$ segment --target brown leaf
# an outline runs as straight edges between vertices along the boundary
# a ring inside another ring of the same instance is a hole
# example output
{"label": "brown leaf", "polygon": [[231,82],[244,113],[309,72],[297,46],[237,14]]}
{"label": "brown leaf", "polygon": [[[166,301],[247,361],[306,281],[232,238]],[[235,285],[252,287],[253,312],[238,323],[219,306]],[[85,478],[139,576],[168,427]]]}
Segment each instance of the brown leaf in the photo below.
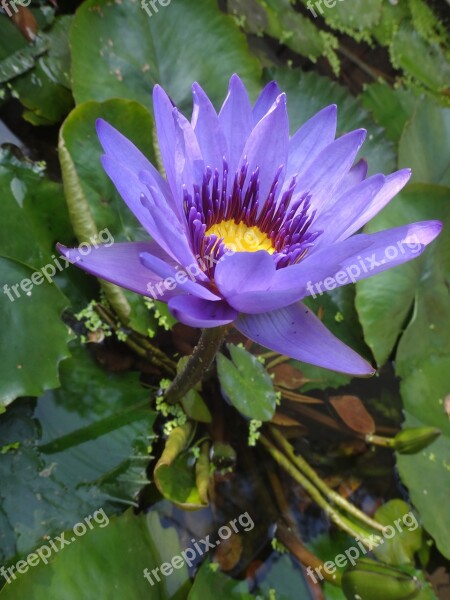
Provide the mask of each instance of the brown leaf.
{"label": "brown leaf", "polygon": [[38,24],[32,12],[28,8],[21,6],[17,6],[14,8],[18,9],[16,13],[12,15],[11,19],[20,31],[27,41],[33,42],[36,38],[36,34],[38,30]]}
{"label": "brown leaf", "polygon": [[282,363],[269,370],[270,373],[274,373],[274,383],[284,388],[292,390],[296,390],[309,381],[305,377],[302,372],[287,363]]}
{"label": "brown leaf", "polygon": [[330,402],[344,423],[350,428],[358,433],[369,434],[374,433],[376,426],[373,418],[368,412],[359,398],[355,396],[347,395],[330,397]]}

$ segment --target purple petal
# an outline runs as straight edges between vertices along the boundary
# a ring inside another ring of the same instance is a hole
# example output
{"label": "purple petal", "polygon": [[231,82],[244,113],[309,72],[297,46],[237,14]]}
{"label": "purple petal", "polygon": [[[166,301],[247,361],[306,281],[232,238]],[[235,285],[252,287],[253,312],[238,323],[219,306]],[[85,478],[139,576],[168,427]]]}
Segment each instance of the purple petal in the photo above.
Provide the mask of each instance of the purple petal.
{"label": "purple petal", "polygon": [[264,201],[268,196],[276,173],[280,166],[286,166],[288,153],[289,135],[289,126],[286,105],[286,98],[283,93],[277,99],[269,113],[255,126],[246,143],[242,154],[240,164],[247,160],[249,174],[253,173],[258,166],[260,179],[259,192],[260,203]]}
{"label": "purple petal", "polygon": [[183,194],[183,186],[187,187],[188,191],[192,194],[194,184],[201,185],[205,170],[205,166],[199,144],[197,138],[190,122],[180,113],[175,109],[173,113],[173,117],[175,125],[175,173],[178,197],[181,205]]}
{"label": "purple petal", "polygon": [[368,169],[368,165],[367,161],[363,158],[358,161],[343,178],[337,187],[334,192],[334,196],[338,197],[342,195],[347,191],[355,186],[364,180],[367,176]]}
{"label": "purple petal", "polygon": [[149,213],[153,219],[154,225],[150,233],[156,241],[162,242],[168,253],[177,261],[184,266],[197,263],[190,248],[185,228],[179,223],[171,209],[166,205],[164,199],[151,176],[148,172],[143,172],[139,174],[140,181],[146,186],[145,198],[141,198],[141,202],[143,206]]}
{"label": "purple petal", "polygon": [[271,81],[264,87],[259,96],[255,104],[252,112],[253,120],[253,125],[256,125],[269,111],[279,95],[282,93],[275,81]]}
{"label": "purple petal", "polygon": [[353,221],[349,222],[348,227],[335,239],[338,241],[345,239],[360,229],[376,215],[380,210],[386,206],[389,202],[407,183],[411,176],[411,169],[403,169],[390,175],[385,178],[385,184],[377,195],[370,201],[368,201],[363,211]]}
{"label": "purple petal", "polygon": [[442,223],[438,221],[423,221],[371,234],[362,234],[351,237],[318,251],[305,259],[302,263],[286,268],[304,284],[306,282],[305,296],[321,294],[341,286],[364,279],[418,257],[424,251],[425,247],[438,236],[442,228]]}
{"label": "purple petal", "polygon": [[364,140],[366,134],[365,130],[360,129],[349,133],[341,137],[323,149],[308,168],[300,179],[295,192],[302,193],[309,193],[312,195],[311,204],[313,208],[322,211],[326,210],[333,200],[333,194],[340,182],[350,169],[359,150]]}
{"label": "purple petal", "polygon": [[175,318],[186,325],[193,327],[208,328],[221,326],[233,322],[237,316],[237,311],[232,308],[224,301],[213,302],[188,295],[181,295],[171,299],[168,305],[169,309]]}
{"label": "purple petal", "polygon": [[255,314],[270,311],[291,304],[300,298],[299,287],[290,276],[286,277],[285,269],[276,270],[273,258],[265,250],[255,252],[240,252],[230,255],[225,254],[216,266],[214,280],[221,294],[231,306],[240,312]]}
{"label": "purple petal", "polygon": [[[91,246],[88,253],[85,246],[70,249],[60,244],[57,245],[58,250],[71,262],[85,271],[98,277],[142,295],[152,296],[151,289],[162,281],[161,277],[143,266],[140,260],[140,253],[151,253],[157,255],[159,260],[171,262],[171,260],[155,242],[114,243],[110,246],[102,245],[96,248]],[[158,295],[158,299],[166,301],[175,293],[162,288],[162,294]]]}
{"label": "purple petal", "polygon": [[222,172],[223,160],[227,153],[227,145],[225,137],[220,124],[218,116],[210,100],[202,88],[197,83],[193,83],[193,94],[194,106],[192,118],[192,126],[199,144],[205,165],[213,169],[217,168],[220,174]]}
{"label": "purple petal", "polygon": [[175,267],[154,255],[145,252],[140,254],[139,258],[143,266],[147,268],[165,281],[165,287],[171,291],[178,290],[178,294],[182,292],[192,294],[197,297],[212,301],[220,300],[220,297],[214,294],[202,284],[197,282],[197,277],[202,274],[201,270],[197,263],[181,268],[177,264]]}
{"label": "purple petal", "polygon": [[152,176],[168,203],[173,207],[174,201],[167,183],[157,170],[134,144],[108,123],[102,119],[97,119],[96,124],[96,130],[101,144],[106,154],[128,169],[136,173],[140,171],[148,171]]}
{"label": "purple petal", "polygon": [[326,246],[342,238],[342,234],[355,225],[360,219],[360,215],[364,213],[367,206],[371,204],[385,184],[386,179],[383,175],[379,174],[371,177],[347,191],[341,196],[336,201],[327,211],[321,212],[314,222],[312,226],[316,231],[321,230],[322,234],[318,237],[316,245],[317,248]]}
{"label": "purple petal", "polygon": [[[177,188],[175,173],[175,126],[173,118],[173,112],[174,108],[169,98],[165,92],[159,85],[155,85],[153,92],[153,104],[157,134],[161,158],[169,185],[172,191],[172,195],[176,199],[179,192]],[[179,215],[179,203],[177,203],[176,211]]]}
{"label": "purple petal", "polygon": [[[315,277],[314,281],[321,281],[329,275],[333,268],[337,269],[349,256],[353,256],[362,251],[370,245],[370,240],[356,236],[345,243],[335,244],[331,251],[327,248],[318,251],[298,264],[279,269],[273,273],[274,263],[270,266],[266,260],[266,269],[265,286],[254,283],[251,288],[243,282],[246,273],[245,264],[237,265],[235,270],[238,274],[237,285],[233,285],[234,272],[231,267],[232,262],[224,257],[221,269],[221,277],[225,280],[227,275],[231,281],[227,286],[226,282],[220,282],[219,290],[226,298],[229,304],[241,312],[255,314],[272,311],[289,305],[310,294],[308,287],[311,283],[312,273]],[[249,272],[251,264],[250,259],[247,266]],[[244,283],[239,288],[240,280]]]}
{"label": "purple petal", "polygon": [[[314,297],[325,292],[376,274],[417,257],[438,234],[442,226],[439,222],[430,221],[397,228],[373,234],[361,234],[323,248],[309,255],[299,263],[280,269],[266,277],[266,288],[254,286],[250,290],[243,286],[235,291],[223,287],[228,303],[241,312],[256,314],[284,307],[310,295]],[[234,276],[224,260],[222,267],[222,277],[228,270],[230,279]]]}
{"label": "purple petal", "polygon": [[[151,195],[145,183],[138,178],[138,172],[130,171],[111,157],[104,155],[101,160],[104,169],[113,182],[122,198],[151,236],[169,255],[183,264],[190,264],[194,259],[186,241],[185,234],[176,234],[183,230],[176,216],[167,205],[158,188],[153,188],[155,196],[159,198],[158,205],[165,214],[169,215],[170,231],[160,226],[165,217],[160,214],[155,202],[151,200]],[[149,172],[144,171],[148,180],[156,185]],[[176,245],[174,245],[174,235],[176,239]]]}
{"label": "purple petal", "polygon": [[275,275],[275,264],[268,252],[262,250],[255,252],[238,252],[231,254],[225,254],[216,265],[214,279],[217,286],[222,295],[226,298],[242,292],[251,292],[264,290],[268,288]]}
{"label": "purple petal", "polygon": [[139,171],[131,170],[124,166],[111,156],[107,155],[102,155],[101,160],[103,168],[115,186],[118,192],[129,208],[147,231],[153,237],[164,246],[164,241],[158,239],[153,218],[147,209],[142,205],[141,198],[147,191],[145,186],[139,179],[138,175]]}
{"label": "purple petal", "polygon": [[287,172],[286,177],[286,184],[289,184],[293,176],[296,175],[300,178],[324,148],[325,148],[334,141],[336,133],[337,115],[337,109],[336,105],[330,105],[316,114],[302,125],[292,137],[289,144],[289,155]]}
{"label": "purple petal", "polygon": [[257,343],[277,352],[291,357],[295,359],[333,370],[359,376],[372,375],[375,371],[369,363],[329,332],[317,317],[303,304],[299,303],[271,312],[255,315],[240,315],[234,326],[245,335]]}
{"label": "purple petal", "polygon": [[228,150],[227,158],[230,175],[232,178],[237,170],[239,161],[247,139],[253,127],[252,110],[246,89],[240,78],[235,73],[230,80],[228,94],[226,98],[219,114],[219,120],[226,138]]}

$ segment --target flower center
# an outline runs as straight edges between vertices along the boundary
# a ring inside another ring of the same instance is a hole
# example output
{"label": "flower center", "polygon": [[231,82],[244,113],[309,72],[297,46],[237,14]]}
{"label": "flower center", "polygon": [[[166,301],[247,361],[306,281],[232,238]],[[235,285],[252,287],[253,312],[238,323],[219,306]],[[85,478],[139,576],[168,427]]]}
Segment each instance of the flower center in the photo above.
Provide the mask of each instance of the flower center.
{"label": "flower center", "polygon": [[255,252],[259,250],[265,250],[271,254],[275,252],[272,242],[267,235],[255,225],[249,226],[242,222],[237,223],[232,219],[228,219],[220,222],[211,226],[205,233],[205,237],[215,235],[218,239],[222,239],[222,243],[230,250],[241,252]]}
{"label": "flower center", "polygon": [[311,209],[310,196],[306,193],[295,196],[296,177],[292,178],[282,191],[278,193],[279,182],[283,169],[282,165],[278,168],[271,186],[265,197],[260,198],[260,179],[258,166],[252,173],[248,173],[248,164],[245,160],[232,179],[228,179],[228,165],[224,158],[222,178],[217,170],[206,167],[201,185],[195,183],[191,191],[183,185],[183,205],[191,248],[202,270],[213,279],[215,266],[227,250],[242,252],[253,252],[264,250],[271,254],[277,269],[297,263],[303,259],[321,232],[310,229],[315,217],[315,211]]}

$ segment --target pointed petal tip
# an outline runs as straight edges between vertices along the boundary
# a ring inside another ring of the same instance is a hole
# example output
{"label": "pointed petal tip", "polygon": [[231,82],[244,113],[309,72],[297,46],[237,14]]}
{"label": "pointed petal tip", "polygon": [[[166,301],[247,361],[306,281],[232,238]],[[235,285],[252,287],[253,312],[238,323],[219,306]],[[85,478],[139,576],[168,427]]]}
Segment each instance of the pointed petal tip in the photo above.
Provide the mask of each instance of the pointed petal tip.
{"label": "pointed petal tip", "polygon": [[423,230],[421,233],[421,243],[428,244],[438,237],[442,230],[444,226],[443,222],[436,220],[426,221],[421,223],[423,226]]}
{"label": "pointed petal tip", "polygon": [[366,362],[367,367],[366,369],[354,374],[354,376],[357,376],[363,378],[368,378],[372,377],[376,375],[377,371],[370,363]]}
{"label": "pointed petal tip", "polygon": [[233,88],[239,88],[243,89],[247,94],[247,90],[245,84],[237,73],[234,73],[230,78],[228,88],[229,93]]}
{"label": "pointed petal tip", "polygon": [[360,148],[364,142],[367,134],[367,130],[362,128],[353,130],[340,136],[335,140],[341,144],[350,144],[351,146],[355,145],[356,147]]}
{"label": "pointed petal tip", "polygon": [[349,133],[348,135],[354,134],[356,136],[361,136],[364,140],[367,134],[367,130],[364,128],[360,128],[355,130],[354,131]]}
{"label": "pointed petal tip", "polygon": [[265,85],[266,89],[275,90],[279,90],[279,93],[281,93],[281,91],[276,81],[275,80],[271,80]]}
{"label": "pointed petal tip", "polygon": [[282,104],[282,105],[286,106],[287,102],[287,99],[286,94],[284,91],[277,96],[276,102],[275,100],[276,105]]}
{"label": "pointed petal tip", "polygon": [[394,178],[399,180],[403,182],[403,186],[406,184],[411,177],[412,173],[412,169],[410,168],[403,168],[388,175],[388,178],[394,179]]}
{"label": "pointed petal tip", "polygon": [[95,122],[95,126],[97,134],[99,137],[104,133],[111,130],[112,129],[114,129],[107,121],[102,118],[97,118]]}
{"label": "pointed petal tip", "polygon": [[337,113],[338,109],[337,104],[330,104],[319,111],[317,114],[325,114],[336,115],[337,117]]}
{"label": "pointed petal tip", "polygon": [[152,96],[154,105],[155,104],[167,102],[168,102],[172,105],[174,104],[173,103],[170,97],[161,85],[157,84],[156,84],[153,88]]}

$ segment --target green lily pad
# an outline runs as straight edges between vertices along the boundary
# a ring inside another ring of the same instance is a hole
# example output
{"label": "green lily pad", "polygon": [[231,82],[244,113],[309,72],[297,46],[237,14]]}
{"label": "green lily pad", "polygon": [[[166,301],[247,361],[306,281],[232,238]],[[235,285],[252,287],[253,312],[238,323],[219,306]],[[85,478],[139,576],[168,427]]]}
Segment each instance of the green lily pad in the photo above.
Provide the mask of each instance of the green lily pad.
{"label": "green lily pad", "polygon": [[198,510],[208,505],[200,497],[198,489],[196,485],[195,470],[195,459],[191,452],[183,452],[175,458],[170,465],[160,465],[154,474],[155,480],[164,497],[185,510]]}
{"label": "green lily pad", "polygon": [[0,525],[0,562],[4,563],[10,558],[23,556],[40,543],[44,537],[56,535],[100,507],[110,514],[136,502],[136,494],[148,483],[146,471],[150,458],[149,450],[155,413],[149,409],[148,392],[140,385],[137,373],[111,374],[103,371],[84,347],[72,345],[72,358],[62,363],[60,371],[61,389],[48,391],[35,402],[19,399],[0,418],[0,437],[3,446],[11,446],[0,457],[1,500]]}
{"label": "green lily pad", "polygon": [[[400,341],[397,352],[397,371],[400,375],[412,369],[428,356],[430,352],[443,353],[450,347],[450,312],[449,293],[445,282],[448,272],[449,238],[444,231],[419,258],[357,283],[356,305],[367,342],[380,366],[387,360],[404,328],[407,318],[414,307],[414,312]],[[366,226],[365,230],[369,233],[413,222],[429,219],[439,219],[450,224],[450,189],[436,186],[410,185],[392,202]]]}
{"label": "green lily pad", "polygon": [[[109,598],[113,599],[150,597],[156,600],[167,600],[186,597],[190,586],[186,564],[181,563],[181,548],[177,533],[173,527],[163,527],[157,513],[136,516],[130,510],[122,516],[107,520],[90,521],[94,528],[76,538],[70,529],[65,537],[68,542],[58,553],[53,553],[47,565],[41,561],[32,568],[26,564],[21,566],[26,572],[8,585],[0,592],[3,600],[16,600],[27,598],[42,600],[49,598],[63,598],[67,600],[79,600],[83,598]],[[166,567],[161,565],[171,562],[174,556],[180,557],[175,568],[170,564]],[[150,574],[151,582],[143,576],[146,568]],[[171,567],[170,577],[159,570],[160,565],[165,573]],[[150,572],[157,569],[156,576]]]}
{"label": "green lily pad", "polygon": [[307,57],[314,62],[322,56],[328,56],[328,52],[332,54],[334,60],[330,61],[334,66],[334,61],[339,62],[334,50],[338,43],[332,35],[323,35],[313,22],[295,10],[289,0],[231,0],[228,5],[228,11],[235,15],[237,21],[248,33],[260,36],[266,34],[277,39],[295,52]]}
{"label": "green lily pad", "polygon": [[382,536],[382,543],[374,548],[374,554],[380,560],[391,565],[398,566],[409,563],[413,563],[414,559],[414,554],[419,551],[422,545],[422,528],[419,523],[417,515],[412,511],[410,506],[402,500],[394,499],[381,506],[375,513],[374,518],[383,525],[389,526],[388,535]]}
{"label": "green lily pad", "polygon": [[218,600],[251,600],[255,597],[250,594],[246,581],[236,581],[218,570],[219,565],[206,560],[200,568],[197,574],[193,585],[186,600],[203,600],[211,596],[211,591],[214,590],[214,597]]}
{"label": "green lily pad", "polygon": [[349,33],[358,39],[358,33],[365,30],[370,30],[373,26],[377,25],[381,17],[382,7],[383,3],[382,0],[345,0],[345,3],[340,0],[331,0],[324,5],[320,10],[312,4],[315,12],[317,16],[321,15],[323,10],[323,17],[329,26],[344,32]]}
{"label": "green lily pad", "polygon": [[195,457],[193,453],[186,449],[192,437],[193,427],[187,423],[172,430],[168,438],[163,452],[155,467],[153,475],[155,484],[163,496],[185,510],[197,510],[205,507],[208,503],[207,498],[199,493],[198,484],[207,486],[209,471],[202,472],[201,476],[202,482],[196,480],[199,476],[198,467],[200,459]]}
{"label": "green lily pad", "polygon": [[[4,150],[0,154],[0,186],[2,190],[2,218],[0,222],[0,258],[2,277],[0,304],[3,326],[0,336],[0,347],[3,358],[0,368],[0,407],[4,407],[18,397],[27,395],[38,396],[45,390],[59,385],[58,364],[70,355],[66,345],[73,336],[61,320],[61,314],[70,302],[53,283],[53,277],[65,270],[65,264],[59,262],[53,247],[58,234],[64,229],[69,236],[70,230],[61,186],[46,179],[42,168],[30,162],[21,162]],[[20,232],[16,228],[20,222]]]}
{"label": "green lily pad", "polygon": [[[15,259],[37,269],[56,259],[55,245],[57,241],[70,241],[72,232],[65,201],[62,185],[49,180],[46,176],[43,163],[33,163],[25,159],[19,160],[10,152],[5,149],[0,149],[0,184],[2,191],[2,219],[0,223],[0,255]],[[17,226],[20,222],[21,235],[17,235]],[[62,270],[57,266],[56,271]]]}
{"label": "green lily pad", "polygon": [[90,102],[77,106],[70,114],[64,123],[60,134],[72,162],[77,182],[88,204],[98,230],[107,229],[116,241],[138,240],[148,238],[142,227],[121,198],[103,169],[100,160],[103,150],[98,140],[95,128],[95,119],[102,118],[117,128],[126,136],[148,157],[151,162],[155,163],[152,140],[153,130],[153,121],[148,111],[137,102],[127,100],[115,99],[102,103]]}
{"label": "green lily pad", "polygon": [[371,112],[374,118],[379,125],[385,128],[386,135],[394,142],[398,142],[406,125],[414,111],[415,106],[418,101],[417,97],[408,90],[401,88],[394,89],[386,83],[378,82],[366,87],[360,98],[364,107]]}
{"label": "green lily pad", "polygon": [[195,80],[204,85],[213,102],[223,102],[229,77],[234,71],[238,71],[254,95],[257,91],[260,71],[259,63],[249,53],[245,37],[237,29],[231,17],[221,13],[217,5],[207,0],[198,0],[194,3],[188,2],[173,2],[168,6],[157,6],[158,12],[147,5],[151,14],[147,14],[139,2],[111,2],[107,0],[90,0],[84,2],[77,12],[71,34],[73,90],[77,103],[93,100],[100,101],[115,97],[135,100],[150,108],[152,88],[157,82],[163,86],[177,105],[184,109],[191,106],[191,83]]}
{"label": "green lily pad", "polygon": [[450,108],[442,108],[433,100],[425,97],[417,106],[416,110],[410,122],[406,126],[399,143],[399,167],[411,167],[413,172],[412,181],[417,182],[450,186]]}
{"label": "green lily pad", "polygon": [[[68,34],[73,16],[65,15],[55,19],[48,31],[39,34],[39,43],[45,50],[36,58],[32,69],[20,76],[13,79],[11,85],[13,92],[20,100],[26,109],[24,113],[24,119],[35,125],[48,125],[62,120],[68,113],[73,105],[73,99],[70,87],[70,56],[68,42]],[[32,44],[25,49],[30,54],[38,55]]]}
{"label": "green lily pad", "polygon": [[207,423],[212,423],[212,417],[211,412],[198,391],[192,389],[182,398],[181,403],[188,417],[196,421]]}
{"label": "green lily pad", "polygon": [[390,48],[390,55],[393,66],[398,69],[403,69],[406,73],[431,90],[441,92],[448,89],[450,73],[450,63],[444,51],[438,43],[425,40],[415,28],[409,24],[402,24],[394,34]]}
{"label": "green lily pad", "polygon": [[397,463],[402,480],[408,488],[412,502],[420,513],[424,527],[433,537],[440,552],[450,559],[450,514],[448,508],[448,482],[450,475],[450,422],[443,403],[450,392],[450,360],[448,356],[431,356],[405,378],[401,385],[401,389],[405,414],[405,427],[424,426],[432,426],[440,429],[443,433],[432,445],[415,455],[409,456],[397,454]]}
{"label": "green lily pad", "polygon": [[223,395],[239,412],[248,418],[263,421],[270,420],[274,413],[277,399],[270,376],[259,361],[251,354],[241,347],[230,344],[226,345],[231,353],[232,362],[221,353],[217,354],[217,363],[218,375]]}
{"label": "green lily pad", "polygon": [[0,410],[20,396],[39,396],[44,390],[59,387],[58,366],[61,361],[70,356],[67,345],[72,336],[67,326],[62,323],[61,315],[68,302],[61,292],[53,285],[45,281],[42,273],[37,273],[41,276],[39,284],[34,285],[31,278],[36,274],[34,270],[17,261],[7,258],[0,257],[0,270],[2,274],[2,293],[0,299],[0,311],[2,315],[3,325],[0,337],[0,352],[2,356],[0,367]]}

